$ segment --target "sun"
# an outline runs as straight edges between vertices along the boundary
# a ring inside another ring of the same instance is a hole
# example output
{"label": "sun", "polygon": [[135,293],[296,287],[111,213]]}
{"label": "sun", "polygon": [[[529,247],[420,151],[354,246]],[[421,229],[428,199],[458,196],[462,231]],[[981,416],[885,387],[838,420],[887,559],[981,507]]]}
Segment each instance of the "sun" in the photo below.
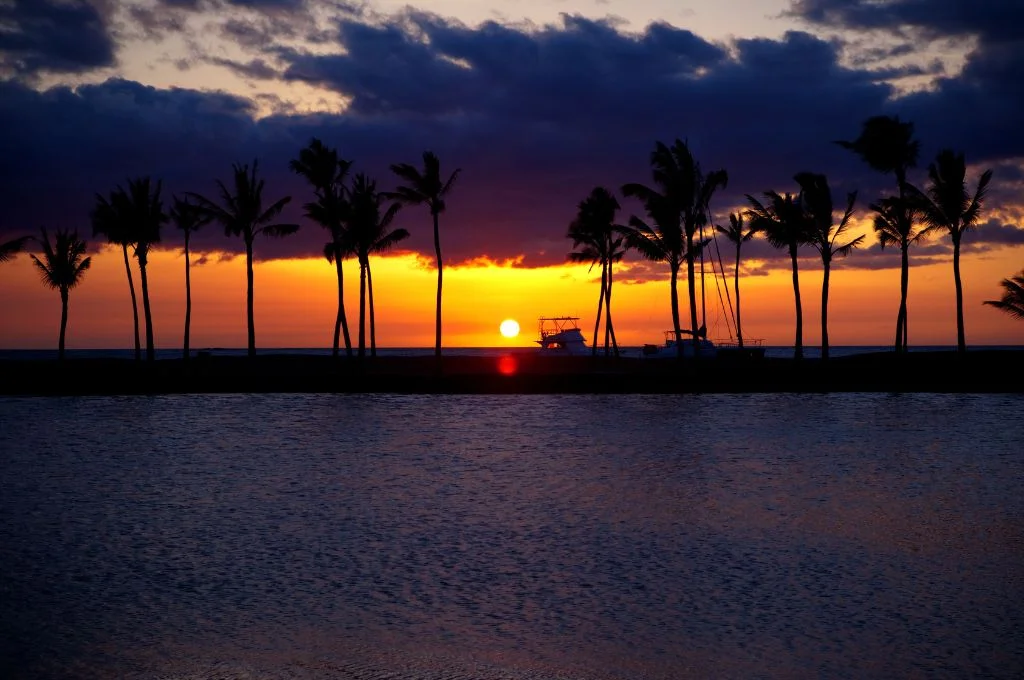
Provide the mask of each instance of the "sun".
{"label": "sun", "polygon": [[512,319],[506,319],[500,323],[500,332],[503,337],[508,338],[514,338],[519,334],[520,328],[518,322]]}

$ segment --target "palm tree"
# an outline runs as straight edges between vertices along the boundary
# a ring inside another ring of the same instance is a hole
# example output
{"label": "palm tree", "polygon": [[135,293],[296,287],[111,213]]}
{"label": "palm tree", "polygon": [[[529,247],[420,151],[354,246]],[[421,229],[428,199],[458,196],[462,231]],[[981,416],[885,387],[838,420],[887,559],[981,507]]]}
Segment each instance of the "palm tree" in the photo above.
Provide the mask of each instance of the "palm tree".
{"label": "palm tree", "polygon": [[830,187],[825,175],[807,172],[802,172],[795,175],[795,180],[801,187],[801,201],[810,224],[807,242],[819,252],[823,263],[823,276],[821,306],[821,359],[827,361],[829,357],[829,349],[827,315],[831,264],[834,257],[845,257],[863,242],[865,236],[861,235],[841,245],[839,243],[848,228],[857,194],[856,190],[848,194],[846,208],[838,225],[833,225],[833,205]]}
{"label": "palm tree", "polygon": [[[835,143],[859,155],[872,168],[885,174],[894,173],[897,185],[897,194],[894,201],[887,210],[887,216],[882,219],[897,227],[895,234],[907,234],[909,238],[913,231],[913,212],[906,200],[907,176],[908,169],[916,166],[921,143],[913,138],[913,123],[900,121],[898,116],[875,116],[864,121],[860,135],[854,141],[836,141]],[[906,296],[908,277],[908,263],[907,250],[903,249],[901,276],[901,305],[898,313],[895,352],[905,352],[907,348],[907,317]],[[901,207],[905,210],[903,215],[893,212]]]}
{"label": "palm tree", "polygon": [[307,147],[301,150],[297,159],[290,161],[289,167],[296,173],[307,179],[314,189],[315,201],[304,204],[305,216],[329,231],[330,239],[324,247],[325,258],[336,267],[338,290],[338,307],[333,336],[332,355],[338,357],[340,337],[343,333],[347,356],[352,356],[352,346],[344,304],[343,260],[352,253],[347,244],[347,222],[349,207],[345,182],[352,162],[339,158],[337,150],[325,146],[319,139],[313,138]]}
{"label": "palm tree", "polygon": [[293,234],[300,228],[298,224],[273,222],[292,198],[285,196],[264,209],[263,193],[265,181],[257,178],[258,161],[254,160],[251,167],[247,164],[233,164],[233,194],[220,179],[216,182],[220,192],[221,204],[194,193],[188,193],[196,200],[201,213],[224,227],[226,236],[242,236],[245,245],[246,257],[247,293],[248,357],[253,358],[256,352],[254,318],[254,306],[253,245],[256,237],[261,235],[278,238]]}
{"label": "palm tree", "polygon": [[93,236],[106,236],[107,242],[122,247],[123,256],[132,304],[135,358],[136,362],[141,360],[141,347],[139,327],[138,307],[128,252],[128,246],[135,246],[136,238],[134,227],[131,221],[127,218],[125,206],[123,204],[124,192],[111,192],[109,199],[96,193],[96,204],[90,215],[93,229]]}
{"label": "palm tree", "polygon": [[83,257],[86,250],[86,243],[78,238],[77,232],[70,232],[63,230],[57,230],[52,244],[46,230],[42,229],[40,243],[43,249],[43,260],[34,255],[30,256],[40,272],[42,281],[45,286],[60,291],[62,309],[58,351],[58,359],[62,361],[65,355],[65,341],[68,311],[69,291],[80,283],[84,273],[91,266],[91,257]]}
{"label": "palm tree", "polygon": [[651,224],[634,215],[630,217],[626,243],[627,247],[638,251],[647,260],[668,263],[670,271],[670,303],[678,359],[682,359],[683,354],[677,286],[678,272],[687,255],[686,240],[681,225],[680,211],[676,202],[666,195],[639,184],[627,184],[622,188],[623,194],[638,196],[643,203]]}
{"label": "palm tree", "polygon": [[1012,278],[1004,279],[1001,283],[1004,289],[1004,293],[1001,299],[994,301],[984,301],[984,304],[992,306],[1005,312],[1018,319],[1024,319],[1024,270]]}
{"label": "palm tree", "polygon": [[439,216],[446,208],[445,199],[452,189],[462,169],[455,169],[446,180],[442,179],[439,160],[434,153],[427,151],[423,153],[423,168],[422,172],[410,164],[393,164],[390,169],[406,183],[387,195],[388,199],[396,200],[403,205],[427,205],[433,220],[433,232],[435,253],[437,265],[436,312],[435,317],[435,356],[441,356],[442,319],[441,315],[443,270],[439,231]]}
{"label": "palm tree", "polygon": [[620,261],[624,253],[622,246],[624,240],[623,227],[614,223],[615,214],[621,206],[608,189],[596,186],[587,198],[580,202],[577,216],[570,225],[567,236],[573,240],[573,247],[578,249],[568,254],[569,261],[580,263],[590,262],[592,269],[595,264],[601,264],[601,285],[591,353],[596,355],[600,322],[603,305],[605,317],[605,354],[609,354],[609,336],[616,356],[619,356],[610,312],[613,262]]}
{"label": "palm tree", "polygon": [[387,252],[399,242],[408,238],[410,233],[402,228],[391,230],[390,226],[401,207],[400,203],[393,203],[381,212],[382,205],[389,199],[389,194],[377,191],[375,182],[362,173],[355,175],[350,197],[351,209],[349,221],[349,239],[360,265],[360,302],[358,354],[361,358],[365,356],[367,294],[369,303],[371,356],[376,356],[374,311],[372,281],[369,258],[371,254]]}
{"label": "palm tree", "polygon": [[900,306],[897,318],[895,343],[894,348],[896,352],[906,352],[908,344],[908,318],[907,301],[909,277],[909,247],[918,241],[928,233],[926,229],[915,229],[915,224],[920,216],[916,203],[898,195],[882,198],[876,203],[869,205],[870,209],[876,213],[873,222],[874,230],[878,237],[880,245],[883,249],[888,245],[898,246],[901,251],[901,295]]}
{"label": "palm tree", "polygon": [[748,212],[753,228],[764,232],[767,239],[774,248],[788,248],[791,260],[796,316],[795,358],[803,359],[802,336],[802,307],[799,287],[798,266],[798,248],[809,240],[811,227],[798,198],[789,193],[781,195],[774,191],[768,191],[764,193],[767,203],[763,204],[749,194],[746,197],[750,205]]}
{"label": "palm tree", "polygon": [[5,262],[13,258],[15,254],[21,251],[26,243],[30,240],[30,236],[24,236],[5,242],[0,243],[0,262]]}
{"label": "palm tree", "polygon": [[966,164],[963,154],[948,149],[940,151],[928,169],[929,184],[924,192],[908,186],[919,206],[929,230],[947,230],[953,243],[953,266],[956,297],[956,313],[958,352],[965,353],[966,349],[963,315],[963,296],[959,262],[961,242],[964,234],[975,227],[979,219],[983,203],[992,174],[991,170],[984,171],[979,179],[973,198],[969,195],[966,184]]}
{"label": "palm tree", "polygon": [[716,224],[715,229],[736,246],[734,285],[736,301],[736,324],[738,347],[743,349],[743,340],[741,328],[741,313],[740,298],[739,275],[742,244],[749,242],[759,231],[753,226],[745,226],[743,214],[729,214],[730,225],[726,228]]}
{"label": "palm tree", "polygon": [[190,267],[190,254],[189,247],[191,234],[209,222],[209,216],[205,215],[186,199],[180,199],[174,197],[170,216],[177,228],[183,232],[184,238],[184,248],[186,295],[186,308],[184,324],[183,351],[183,360],[188,360],[190,356],[190,330],[191,304]]}

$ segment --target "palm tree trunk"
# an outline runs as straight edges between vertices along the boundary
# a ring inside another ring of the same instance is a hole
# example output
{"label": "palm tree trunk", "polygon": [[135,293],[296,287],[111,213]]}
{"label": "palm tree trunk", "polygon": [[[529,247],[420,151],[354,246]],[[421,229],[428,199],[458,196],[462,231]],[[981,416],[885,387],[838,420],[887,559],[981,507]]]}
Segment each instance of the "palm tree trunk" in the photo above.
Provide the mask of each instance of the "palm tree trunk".
{"label": "palm tree trunk", "polygon": [[609,309],[609,305],[608,292],[610,284],[609,275],[610,277],[610,263],[603,263],[604,283],[601,290],[605,300],[605,312],[604,356],[609,356],[610,340],[610,328],[609,324],[610,318],[608,313]]}
{"label": "palm tree trunk", "polygon": [[141,361],[141,347],[139,329],[138,309],[136,296],[127,248],[127,244],[122,244],[124,259],[132,303],[134,328],[134,337],[135,361]]}
{"label": "palm tree trunk", "polygon": [[433,214],[434,243],[437,266],[436,312],[435,319],[435,357],[441,357],[442,330],[442,315],[441,317],[443,268],[439,235],[438,214],[432,210]]}
{"label": "palm tree trunk", "polygon": [[338,309],[335,326],[333,340],[333,356],[338,356],[339,350],[339,335],[343,332],[347,356],[352,357],[352,349],[351,342],[344,304],[344,288],[343,269],[340,248],[335,250],[335,261],[337,273],[338,285]]}
{"label": "palm tree trunk", "polygon": [[148,252],[148,246],[144,246],[141,252],[137,248],[136,253],[139,262],[140,272],[140,280],[142,293],[145,322],[146,338],[146,359],[151,362],[155,360],[155,352],[153,338],[153,330],[152,319],[148,288],[147,264]]}
{"label": "palm tree trunk", "polygon": [[896,332],[895,351],[898,353],[906,351],[906,329],[907,307],[908,284],[909,274],[909,260],[908,255],[909,243],[901,244],[901,298],[897,321]]}
{"label": "palm tree trunk", "polygon": [[368,294],[369,318],[370,340],[370,347],[371,357],[376,357],[375,328],[375,312],[372,281],[372,274],[368,259],[367,258],[366,267],[367,288]]}
{"label": "palm tree trunk", "polygon": [[743,350],[743,342],[741,328],[740,290],[739,285],[740,252],[741,248],[740,242],[737,243],[734,284],[736,303],[736,323],[738,348]]}
{"label": "palm tree trunk", "polygon": [[697,356],[699,349],[699,340],[696,333],[697,329],[697,311],[695,289],[695,274],[693,252],[693,243],[692,234],[687,233],[687,273],[688,291],[690,311],[690,322],[692,334],[692,339],[694,347],[694,356]]}
{"label": "palm tree trunk", "polygon": [[606,298],[605,308],[606,328],[607,333],[611,335],[611,342],[615,357],[619,357],[619,351],[613,325],[611,313],[612,277],[612,269],[613,265],[610,261],[607,266],[607,275]]}
{"label": "palm tree trunk", "polygon": [[360,298],[359,321],[358,356],[362,359],[365,355],[365,324],[366,290],[366,270],[364,261],[360,258]]}
{"label": "palm tree trunk", "polygon": [[59,336],[58,353],[58,360],[63,361],[65,357],[65,345],[66,329],[68,313],[68,290],[62,287],[60,291],[62,306],[62,311]]}
{"label": "palm tree trunk", "polygon": [[600,326],[603,306],[605,297],[606,277],[605,266],[602,264],[601,279],[601,284],[599,296],[599,303],[595,319],[595,323],[592,346],[592,356],[596,356],[598,348],[598,334]]}
{"label": "palm tree trunk", "polygon": [[821,359],[826,362],[829,358],[828,318],[828,300],[830,273],[830,261],[826,259],[823,262],[824,271],[822,288],[821,309]]}
{"label": "palm tree trunk", "polygon": [[798,271],[797,250],[796,246],[790,246],[790,250],[792,265],[792,279],[794,290],[795,299],[796,321],[795,350],[794,358],[799,359],[803,359],[802,334],[802,307],[799,286]]}
{"label": "palm tree trunk", "polygon": [[960,237],[956,234],[953,239],[954,250],[953,257],[953,265],[955,286],[956,300],[957,342],[957,349],[958,353],[962,354],[966,352],[966,348],[963,313],[963,294],[959,263],[960,251]]}
{"label": "palm tree trunk", "polygon": [[256,354],[254,319],[254,285],[253,262],[253,245],[251,237],[245,238],[246,254],[247,298],[248,357],[254,358]]}
{"label": "palm tree trunk", "polygon": [[670,288],[673,323],[676,341],[677,359],[683,359],[683,352],[682,339],[680,329],[680,319],[678,301],[677,283],[679,263],[670,263],[671,273]]}
{"label": "palm tree trunk", "polygon": [[187,361],[190,357],[190,327],[191,305],[190,277],[189,233],[187,229],[184,234],[185,277],[186,287],[186,307],[184,325],[183,350],[183,359]]}

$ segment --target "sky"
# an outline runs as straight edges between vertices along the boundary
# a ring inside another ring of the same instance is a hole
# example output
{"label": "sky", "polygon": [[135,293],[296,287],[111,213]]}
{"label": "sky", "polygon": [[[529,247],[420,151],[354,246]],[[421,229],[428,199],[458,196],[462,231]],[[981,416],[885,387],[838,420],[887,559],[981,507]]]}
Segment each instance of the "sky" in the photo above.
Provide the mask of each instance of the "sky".
{"label": "sky", "polygon": [[[54,228],[76,229],[89,240],[94,265],[71,295],[68,347],[127,347],[132,343],[131,308],[120,252],[93,238],[88,215],[96,196],[143,174],[162,179],[165,198],[188,191],[211,195],[234,163],[259,159],[269,198],[293,196],[284,217],[303,226],[292,238],[256,242],[256,342],[263,347],[321,347],[330,345],[337,294],[333,268],[321,257],[326,233],[301,215],[311,191],[287,164],[315,136],[388,188],[397,184],[389,165],[418,162],[425,149],[439,154],[443,171],[462,170],[440,224],[445,267],[445,345],[456,346],[531,345],[538,316],[575,315],[589,328],[596,312],[599,273],[565,262],[572,243],[564,236],[578,204],[593,187],[650,181],[649,154],[656,140],[686,139],[705,170],[726,168],[730,181],[710,205],[718,224],[745,206],[745,194],[795,190],[794,174],[807,170],[827,174],[838,205],[848,191],[858,190],[855,232],[868,234],[864,246],[834,266],[829,303],[831,344],[890,344],[899,303],[899,254],[879,247],[871,231],[869,203],[893,191],[894,179],[874,171],[832,141],[856,137],[865,118],[883,113],[913,122],[922,152],[909,181],[923,186],[928,164],[943,147],[966,153],[970,189],[985,168],[995,172],[980,226],[966,237],[962,258],[967,342],[974,344],[1024,344],[1024,324],[981,303],[1001,296],[1000,281],[1024,268],[1024,68],[1023,5],[1015,0],[724,0],[715,3],[660,0],[437,0],[407,3],[390,0],[0,0],[0,240]],[[432,346],[435,274],[430,216],[424,208],[405,208],[395,223],[413,234],[396,252],[373,261],[379,345]],[[194,240],[192,347],[245,346],[245,282],[243,244],[208,225]],[[778,346],[793,343],[794,310],[788,255],[759,240],[745,247],[741,270],[744,334]],[[26,254],[0,266],[0,349],[55,346],[60,314],[60,296],[42,286]],[[956,343],[950,239],[937,236],[911,249],[909,338],[912,345]],[[628,256],[617,269],[613,313],[622,344],[656,343],[671,324],[667,267]],[[180,346],[184,312],[182,237],[169,226],[149,266],[157,346]],[[809,247],[799,260],[806,344],[817,344],[822,266]],[[717,287],[707,280],[709,336],[727,336]],[[346,303],[352,323],[357,309],[358,267],[346,262]],[[503,318],[518,318],[524,333],[509,341],[497,333]],[[623,197],[620,222],[643,210]],[[723,247],[723,264],[732,273],[732,250]]]}

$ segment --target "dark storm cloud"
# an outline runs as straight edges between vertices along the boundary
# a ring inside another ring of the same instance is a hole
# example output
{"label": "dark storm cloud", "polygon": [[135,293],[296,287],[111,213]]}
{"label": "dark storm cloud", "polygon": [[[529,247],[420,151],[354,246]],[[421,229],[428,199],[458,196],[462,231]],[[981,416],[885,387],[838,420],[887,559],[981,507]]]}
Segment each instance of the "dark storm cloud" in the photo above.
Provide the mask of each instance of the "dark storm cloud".
{"label": "dark storm cloud", "polygon": [[5,71],[31,78],[40,72],[79,73],[115,64],[115,44],[104,16],[94,5],[83,0],[10,0],[0,4],[0,75]]}
{"label": "dark storm cloud", "polygon": [[[345,114],[277,115],[257,121],[248,100],[217,93],[155,89],[124,81],[40,93],[11,82],[0,86],[0,186],[25,199],[0,215],[0,233],[19,232],[43,224],[82,226],[96,191],[107,191],[130,176],[145,174],[165,178],[166,194],[191,190],[211,194],[215,178],[228,179],[231,163],[260,158],[270,197],[294,195],[288,218],[300,219],[298,206],[310,198],[309,190],[286,166],[313,135],[321,138],[390,190],[395,184],[387,166],[396,162],[418,163],[424,148],[438,152],[444,170],[464,169],[442,224],[445,254],[453,263],[483,256],[500,261],[521,256],[526,266],[563,262],[571,244],[564,235],[579,201],[598,183],[615,190],[625,182],[650,180],[648,157],[656,139],[687,138],[705,169],[727,168],[731,182],[712,203],[717,221],[746,204],[742,196],[768,190],[795,191],[794,173],[804,170],[827,172],[836,196],[861,188],[861,212],[893,179],[874,172],[830,140],[855,138],[864,119],[879,113],[896,113],[915,122],[925,145],[923,160],[943,145],[966,150],[970,162],[986,160],[1015,168],[1013,151],[1024,145],[1018,117],[1011,120],[1012,86],[998,81],[999,60],[975,61],[959,76],[941,79],[935,90],[899,98],[878,72],[840,64],[842,44],[793,31],[778,39],[741,39],[725,47],[664,23],[630,34],[614,23],[567,16],[556,26],[511,26],[490,22],[473,27],[409,9],[392,18],[349,12],[338,21],[333,37],[340,47],[334,54],[313,54],[281,46],[259,23],[238,24],[237,42],[260,49],[255,58],[222,63],[238,72],[270,79],[280,63],[287,79],[333,90],[351,103]],[[296,237],[258,245],[258,256],[320,255],[324,238],[321,229],[307,224]],[[411,207],[398,220],[414,234],[409,247],[432,257],[428,213]],[[240,247],[206,229],[196,247]],[[785,254],[757,244],[751,252],[785,267]],[[877,247],[853,254],[846,266],[871,266]],[[623,199],[622,222],[640,207]],[[261,7],[295,8],[302,3],[263,3]],[[166,241],[173,246],[178,238],[169,228]]]}

